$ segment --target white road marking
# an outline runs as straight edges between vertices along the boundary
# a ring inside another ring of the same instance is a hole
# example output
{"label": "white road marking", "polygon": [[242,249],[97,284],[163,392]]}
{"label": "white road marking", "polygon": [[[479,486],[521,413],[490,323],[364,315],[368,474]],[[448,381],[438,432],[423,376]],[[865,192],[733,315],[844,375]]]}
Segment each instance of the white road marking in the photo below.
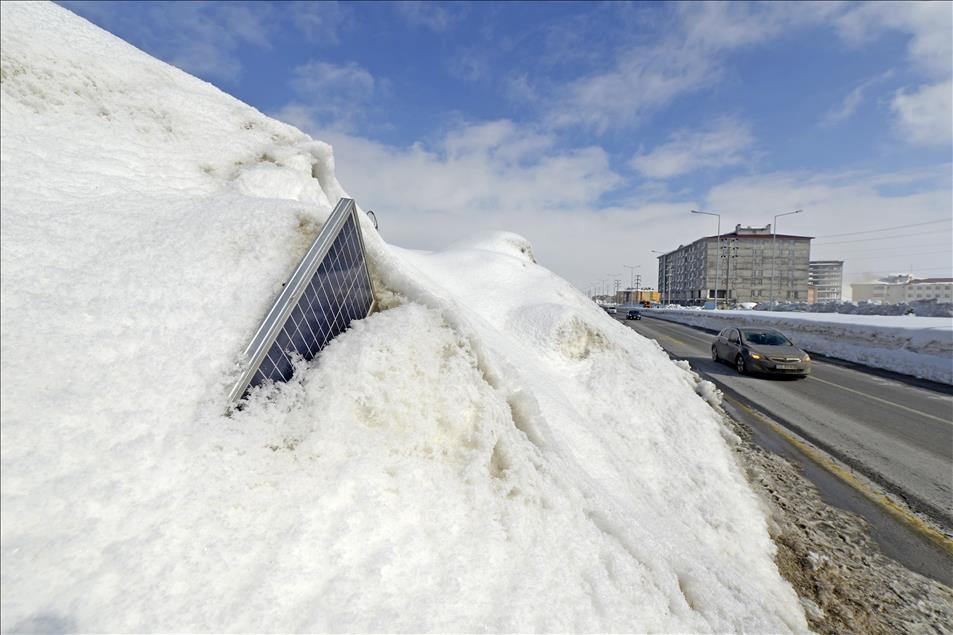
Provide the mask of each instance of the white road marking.
{"label": "white road marking", "polygon": [[810,376],[806,379],[819,382],[842,389],[873,400],[928,418],[938,421],[945,424],[953,424],[953,420],[940,418],[930,414],[911,408],[850,388],[812,376]]}

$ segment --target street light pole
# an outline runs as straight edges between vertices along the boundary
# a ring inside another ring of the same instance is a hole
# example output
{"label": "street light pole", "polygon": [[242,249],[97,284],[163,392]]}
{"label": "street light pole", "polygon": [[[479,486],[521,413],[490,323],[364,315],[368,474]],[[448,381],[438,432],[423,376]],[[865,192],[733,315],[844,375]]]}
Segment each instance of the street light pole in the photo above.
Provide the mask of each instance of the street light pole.
{"label": "street light pole", "polygon": [[[720,214],[695,210],[691,210],[690,213],[697,214],[711,215],[717,217],[716,255],[716,279],[714,292],[715,307],[716,311],[718,307],[718,285],[720,277],[720,263],[721,259],[720,246]],[[707,287],[707,246],[706,249],[706,267],[705,286]],[[707,288],[706,289],[706,296],[707,294]]]}
{"label": "street light pole", "polygon": [[774,307],[775,301],[775,276],[777,268],[777,264],[778,254],[776,245],[777,225],[777,220],[779,217],[803,213],[802,209],[792,211],[775,215],[772,227],[772,249],[773,253],[772,266],[771,289],[771,306]]}

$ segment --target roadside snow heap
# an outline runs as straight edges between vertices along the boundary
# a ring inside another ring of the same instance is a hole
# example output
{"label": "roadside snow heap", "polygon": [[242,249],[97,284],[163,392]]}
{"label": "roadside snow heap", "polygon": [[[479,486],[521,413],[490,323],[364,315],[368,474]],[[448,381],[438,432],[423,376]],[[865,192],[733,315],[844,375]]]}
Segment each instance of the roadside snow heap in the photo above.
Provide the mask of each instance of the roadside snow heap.
{"label": "roadside snow heap", "polygon": [[286,384],[258,390],[239,413],[223,415],[225,394],[238,375],[240,352],[343,190],[335,179],[331,148],[230,98],[213,87],[150,57],[55,5],[2,3],[2,631],[364,631],[545,631],[782,632],[808,629],[798,599],[777,571],[765,513],[735,462],[716,413],[694,392],[695,379],[654,345],[610,319],[565,282],[535,263],[526,240],[510,234],[484,236],[429,255],[386,245],[369,223],[362,226],[382,311],[357,323]]}

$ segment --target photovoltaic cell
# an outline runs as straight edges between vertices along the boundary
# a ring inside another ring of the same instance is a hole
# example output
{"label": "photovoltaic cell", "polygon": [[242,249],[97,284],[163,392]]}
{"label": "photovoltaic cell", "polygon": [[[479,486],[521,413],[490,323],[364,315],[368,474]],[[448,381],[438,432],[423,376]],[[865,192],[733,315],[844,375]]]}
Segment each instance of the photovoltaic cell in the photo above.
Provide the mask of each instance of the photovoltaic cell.
{"label": "photovoltaic cell", "polygon": [[293,360],[297,357],[310,361],[335,337],[348,328],[352,321],[366,317],[373,309],[373,295],[356,208],[353,200],[342,198],[264,320],[246,353],[251,363],[229,395],[230,403],[239,400],[251,389],[268,381],[288,381],[293,373]]}

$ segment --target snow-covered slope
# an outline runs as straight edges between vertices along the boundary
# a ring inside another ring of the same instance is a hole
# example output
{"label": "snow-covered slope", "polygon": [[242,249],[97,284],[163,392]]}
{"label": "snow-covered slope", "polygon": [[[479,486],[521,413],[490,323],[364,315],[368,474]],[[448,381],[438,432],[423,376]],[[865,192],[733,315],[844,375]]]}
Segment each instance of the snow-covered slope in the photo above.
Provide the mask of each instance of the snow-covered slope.
{"label": "snow-covered slope", "polygon": [[807,626],[794,592],[776,571],[766,515],[743,479],[715,413],[695,393],[695,379],[650,343],[614,322],[563,281],[535,263],[525,240],[509,234],[481,237],[429,255],[389,246],[365,223],[364,232],[383,310],[353,326],[289,384],[257,392],[245,409],[227,417],[222,410],[245,343],[339,196],[330,148],[110,36],[53,4],[2,3],[2,251],[0,414],[2,418],[2,630],[7,631],[804,631]]}

